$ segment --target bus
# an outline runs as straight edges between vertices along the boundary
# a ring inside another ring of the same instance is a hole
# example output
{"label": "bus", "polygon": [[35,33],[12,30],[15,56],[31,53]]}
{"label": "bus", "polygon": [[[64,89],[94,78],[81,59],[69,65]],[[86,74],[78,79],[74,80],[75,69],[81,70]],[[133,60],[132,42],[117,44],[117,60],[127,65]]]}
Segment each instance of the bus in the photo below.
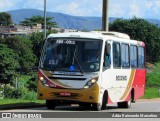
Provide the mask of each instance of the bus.
{"label": "bus", "polygon": [[48,109],[55,109],[56,106],[68,104],[79,104],[79,106],[87,107],[92,110],[99,111],[107,108],[107,104],[117,103],[119,108],[130,108],[132,102],[134,102],[139,98],[144,95],[145,91],[146,83],[145,54],[145,46],[144,42],[135,40],[131,40],[127,34],[116,32],[97,32],[94,31],[90,32],[74,32],[64,33],[50,34],[47,38],[44,43],[38,70],[38,86],[37,90],[38,94],[38,99],[42,100],[46,100],[46,105]]}

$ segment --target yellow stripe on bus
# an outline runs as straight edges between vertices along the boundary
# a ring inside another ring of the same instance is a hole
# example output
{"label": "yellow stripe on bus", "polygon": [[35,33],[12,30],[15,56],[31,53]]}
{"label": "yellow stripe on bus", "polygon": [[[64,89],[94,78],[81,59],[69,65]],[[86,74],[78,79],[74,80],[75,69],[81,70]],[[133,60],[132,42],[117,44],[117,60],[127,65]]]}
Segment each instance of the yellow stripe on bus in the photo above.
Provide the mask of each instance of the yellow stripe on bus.
{"label": "yellow stripe on bus", "polygon": [[124,93],[120,99],[120,100],[124,100],[124,99],[127,95],[129,92],[130,88],[132,85],[133,80],[135,72],[134,68],[131,72],[130,78]]}

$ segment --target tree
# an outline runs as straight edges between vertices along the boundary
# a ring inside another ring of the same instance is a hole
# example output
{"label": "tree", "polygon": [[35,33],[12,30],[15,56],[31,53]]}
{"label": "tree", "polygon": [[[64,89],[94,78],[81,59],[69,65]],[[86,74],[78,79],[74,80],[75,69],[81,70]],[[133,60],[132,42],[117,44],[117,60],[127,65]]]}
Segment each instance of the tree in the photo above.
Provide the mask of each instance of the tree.
{"label": "tree", "polygon": [[15,53],[15,51],[9,48],[7,48],[7,46],[3,44],[0,44],[0,61],[1,59],[0,64],[0,83],[6,84],[7,83],[11,82],[13,79],[16,71],[19,66],[18,59],[18,54]]}
{"label": "tree", "polygon": [[147,59],[152,62],[155,62],[160,60],[160,28],[156,25],[152,24],[147,21],[143,19],[140,19],[135,17],[133,18],[128,20],[120,19],[115,20],[114,22],[110,24],[110,26],[109,30],[111,31],[115,31],[124,33],[128,34],[131,38],[132,39],[142,41],[144,41],[146,45],[146,51]]}
{"label": "tree", "polygon": [[[30,39],[33,45],[32,49],[34,54],[35,56],[36,54],[37,60],[39,60],[41,52],[40,52],[43,40],[43,32],[35,32],[31,34]],[[38,62],[37,61],[37,63],[38,63]]]}
{"label": "tree", "polygon": [[34,65],[36,61],[36,59],[35,55],[34,55],[32,50],[33,46],[31,41],[27,38],[25,38],[16,36],[14,37],[9,37],[2,41],[0,41],[0,43],[7,45],[7,47],[14,50],[18,56],[17,58],[20,65],[20,70],[26,73],[30,72],[30,71]]}
{"label": "tree", "polygon": [[[37,59],[37,63],[36,64],[38,65],[41,53],[42,46],[43,40],[43,32],[34,32],[34,34],[33,32],[29,38],[31,41],[33,45],[33,48],[32,49],[35,56],[36,54]],[[47,36],[52,33],[57,33],[57,31],[47,31]]]}
{"label": "tree", "polygon": [[10,16],[10,14],[5,12],[1,12],[0,15],[0,25],[6,26],[10,26],[8,25],[12,24],[11,14]]}
{"label": "tree", "polygon": [[[31,18],[27,18],[19,23],[22,25],[29,26],[32,26],[38,24],[42,24],[43,27],[44,25],[44,17],[38,15],[36,16],[32,16]],[[53,22],[53,17],[46,17],[46,24],[48,28],[53,27],[57,27],[57,24],[54,20]]]}

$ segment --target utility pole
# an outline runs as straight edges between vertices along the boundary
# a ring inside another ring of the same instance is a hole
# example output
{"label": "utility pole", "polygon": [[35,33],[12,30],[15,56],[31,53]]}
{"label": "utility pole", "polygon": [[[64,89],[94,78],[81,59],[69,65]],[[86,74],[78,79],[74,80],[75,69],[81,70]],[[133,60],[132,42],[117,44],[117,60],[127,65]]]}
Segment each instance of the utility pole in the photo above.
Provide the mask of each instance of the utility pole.
{"label": "utility pole", "polygon": [[44,0],[44,34],[43,38],[45,41],[46,37],[46,0]]}
{"label": "utility pole", "polygon": [[109,0],[103,0],[103,4],[102,13],[102,31],[109,31]]}
{"label": "utility pole", "polygon": [[16,89],[18,89],[18,81],[16,76],[16,82],[15,86],[16,84]]}

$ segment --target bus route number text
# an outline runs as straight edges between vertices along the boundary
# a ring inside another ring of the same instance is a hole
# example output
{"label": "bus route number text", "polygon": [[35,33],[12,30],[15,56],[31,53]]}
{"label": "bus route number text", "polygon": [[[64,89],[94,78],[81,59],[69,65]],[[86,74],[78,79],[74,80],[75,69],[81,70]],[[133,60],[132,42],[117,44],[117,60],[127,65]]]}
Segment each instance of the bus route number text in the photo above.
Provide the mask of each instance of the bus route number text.
{"label": "bus route number text", "polygon": [[119,81],[127,81],[127,76],[116,76],[116,80]]}
{"label": "bus route number text", "polygon": [[75,41],[69,40],[57,40],[56,43],[61,44],[72,44],[72,45],[76,44]]}

